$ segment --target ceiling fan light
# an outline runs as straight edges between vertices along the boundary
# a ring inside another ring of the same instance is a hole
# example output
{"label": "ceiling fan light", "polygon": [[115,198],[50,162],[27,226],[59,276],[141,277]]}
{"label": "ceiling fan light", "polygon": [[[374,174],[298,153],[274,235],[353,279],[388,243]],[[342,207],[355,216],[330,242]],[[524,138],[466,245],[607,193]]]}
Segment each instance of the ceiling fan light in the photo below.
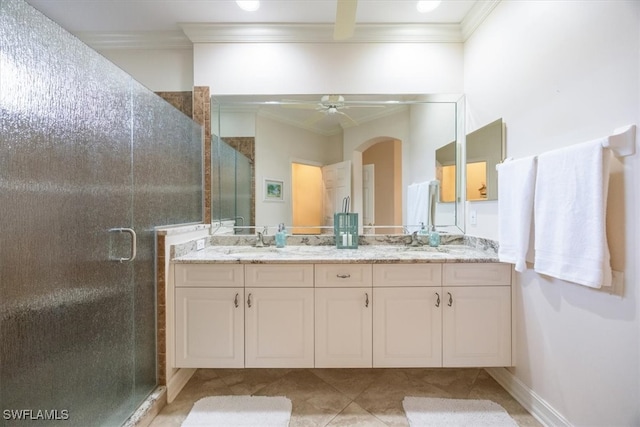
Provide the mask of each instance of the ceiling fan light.
{"label": "ceiling fan light", "polygon": [[439,0],[422,0],[417,2],[416,9],[417,7],[418,12],[422,13],[426,13],[431,11],[435,9],[440,5],[441,1]]}
{"label": "ceiling fan light", "polygon": [[258,10],[260,6],[260,1],[258,0],[237,0],[236,2],[238,6],[242,9],[246,11],[250,11],[250,12]]}

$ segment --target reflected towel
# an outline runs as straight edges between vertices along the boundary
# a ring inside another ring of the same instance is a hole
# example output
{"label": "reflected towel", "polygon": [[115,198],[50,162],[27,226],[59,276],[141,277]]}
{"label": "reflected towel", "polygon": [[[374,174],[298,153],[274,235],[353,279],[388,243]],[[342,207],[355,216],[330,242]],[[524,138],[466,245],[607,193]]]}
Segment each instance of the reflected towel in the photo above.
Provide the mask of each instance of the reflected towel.
{"label": "reflected towel", "polygon": [[498,198],[499,220],[499,247],[498,256],[500,261],[515,264],[515,270],[519,272],[525,271],[527,256],[530,252],[530,243],[532,243],[534,194],[536,174],[536,159],[534,156],[507,162],[498,165]]}
{"label": "reflected towel", "polygon": [[423,182],[421,183],[409,185],[407,191],[407,230],[411,233],[420,229],[420,223],[424,223],[425,228],[428,222],[429,186],[429,182]]}
{"label": "reflected towel", "polygon": [[546,153],[539,156],[535,193],[535,272],[553,277],[595,288],[611,286],[612,276],[609,252],[606,235],[606,209],[611,151],[602,147],[605,140],[599,139]]}

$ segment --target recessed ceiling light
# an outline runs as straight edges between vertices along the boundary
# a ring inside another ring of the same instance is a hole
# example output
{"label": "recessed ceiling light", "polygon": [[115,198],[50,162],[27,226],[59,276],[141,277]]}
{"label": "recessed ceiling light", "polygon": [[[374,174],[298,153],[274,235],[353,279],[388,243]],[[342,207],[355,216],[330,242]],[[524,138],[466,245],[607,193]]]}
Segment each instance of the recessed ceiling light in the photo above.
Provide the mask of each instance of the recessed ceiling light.
{"label": "recessed ceiling light", "polygon": [[441,2],[440,0],[420,0],[422,1],[418,1],[416,6],[417,10],[421,13],[426,13],[431,11],[437,8]]}
{"label": "recessed ceiling light", "polygon": [[251,0],[245,1],[241,0],[237,0],[236,2],[238,6],[242,9],[246,11],[255,11],[259,9],[260,5],[260,1],[258,0]]}

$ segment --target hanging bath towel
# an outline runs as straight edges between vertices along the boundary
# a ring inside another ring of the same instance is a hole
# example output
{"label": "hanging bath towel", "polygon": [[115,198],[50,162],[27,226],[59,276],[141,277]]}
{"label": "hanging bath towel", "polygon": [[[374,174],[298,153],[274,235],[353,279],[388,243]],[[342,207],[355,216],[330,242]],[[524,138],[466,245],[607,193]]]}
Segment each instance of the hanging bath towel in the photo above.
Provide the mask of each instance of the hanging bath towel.
{"label": "hanging bath towel", "polygon": [[498,255],[500,261],[515,264],[515,271],[522,272],[526,270],[526,262],[533,231],[533,218],[534,196],[536,173],[536,158],[532,156],[518,160],[510,161],[498,165],[498,197],[499,219],[499,248]]}
{"label": "hanging bath towel", "polygon": [[535,229],[535,272],[594,288],[611,285],[612,275],[610,264],[610,256],[606,235],[606,210],[609,175],[610,150],[603,148],[603,140],[595,140],[542,154],[538,158],[538,164],[534,203]]}

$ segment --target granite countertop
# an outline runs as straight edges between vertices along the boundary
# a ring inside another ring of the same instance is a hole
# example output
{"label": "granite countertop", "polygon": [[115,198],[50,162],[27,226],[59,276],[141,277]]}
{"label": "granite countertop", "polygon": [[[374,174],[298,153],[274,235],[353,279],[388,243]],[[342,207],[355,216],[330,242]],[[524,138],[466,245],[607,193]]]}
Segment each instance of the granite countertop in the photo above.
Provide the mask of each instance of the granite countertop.
{"label": "granite countertop", "polygon": [[284,248],[278,248],[271,246],[261,248],[245,245],[213,245],[198,251],[192,251],[172,259],[177,263],[332,263],[417,263],[498,262],[497,252],[492,247],[477,247],[461,244],[454,244],[442,245],[436,248],[425,246],[387,245],[363,245],[356,249],[338,249],[334,246],[321,246],[289,245]]}

